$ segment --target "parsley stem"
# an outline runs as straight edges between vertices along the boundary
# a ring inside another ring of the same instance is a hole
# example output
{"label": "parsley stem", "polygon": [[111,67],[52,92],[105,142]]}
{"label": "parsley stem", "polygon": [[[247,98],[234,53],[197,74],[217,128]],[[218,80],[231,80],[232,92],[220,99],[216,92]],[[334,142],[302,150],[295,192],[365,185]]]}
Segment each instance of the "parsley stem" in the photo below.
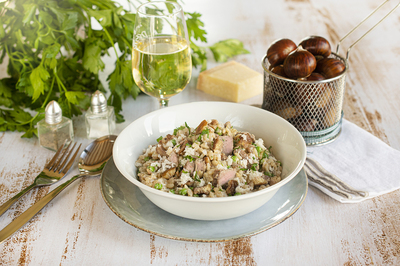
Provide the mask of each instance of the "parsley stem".
{"label": "parsley stem", "polygon": [[115,47],[115,44],[113,40],[106,29],[103,27],[103,29],[105,33],[109,39],[109,40],[111,43],[113,47],[114,51],[115,52],[117,61],[120,62],[119,57],[117,51]]}
{"label": "parsley stem", "polygon": [[45,100],[44,101],[41,107],[42,108],[44,108],[47,104],[49,98],[52,92],[53,86],[54,88],[55,77],[55,75],[52,80],[52,82],[48,93]]}

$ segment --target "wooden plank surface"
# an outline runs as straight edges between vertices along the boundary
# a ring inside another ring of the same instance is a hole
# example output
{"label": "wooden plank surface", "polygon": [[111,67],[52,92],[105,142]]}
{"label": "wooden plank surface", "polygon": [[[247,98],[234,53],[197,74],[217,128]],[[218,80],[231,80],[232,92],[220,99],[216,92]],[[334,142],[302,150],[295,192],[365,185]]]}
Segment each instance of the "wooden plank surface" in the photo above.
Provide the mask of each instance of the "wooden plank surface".
{"label": "wooden plank surface", "polygon": [[[120,220],[107,206],[100,195],[99,178],[83,178],[64,191],[21,230],[0,246],[0,265],[400,265],[400,190],[357,204],[341,204],[310,186],[305,202],[297,212],[283,223],[258,235],[234,241],[219,243],[198,243],[174,241],[155,236],[137,229]],[[261,60],[271,42],[279,38],[287,37],[297,42],[309,35],[322,35],[334,44],[377,6],[382,2],[377,0],[331,0],[327,1],[305,0],[267,1],[263,0],[237,1],[186,0],[184,6],[185,11],[202,13],[210,44],[222,39],[235,38],[242,40],[251,54],[238,56],[236,60],[262,73]],[[344,104],[345,118],[371,133],[400,151],[400,113],[398,109],[400,98],[398,80],[400,68],[400,49],[398,45],[400,38],[400,9],[373,31],[352,50],[350,56],[350,67],[347,77]],[[42,167],[52,156],[52,152],[39,148],[37,139],[21,139],[19,132],[0,133],[0,204],[31,183]],[[157,103],[149,97],[142,95],[135,101],[129,98],[123,105],[126,122],[118,125],[118,132],[135,119],[157,108]],[[32,191],[0,218],[0,228],[4,227],[23,211],[55,187],[53,186]],[[220,99],[195,90],[198,73],[197,69],[189,86],[179,95],[171,99],[170,106],[186,102]],[[86,144],[84,122],[81,117],[73,119],[76,139]],[[342,55],[360,33],[342,43]],[[261,105],[262,94],[243,103]],[[396,3],[392,2],[380,13],[380,17]],[[373,23],[368,23],[361,31],[368,29]],[[215,62],[209,61],[209,67],[216,66]],[[106,72],[112,70],[112,65],[108,64]],[[0,72],[4,75],[5,68],[1,65]],[[378,16],[371,21],[377,21]]]}

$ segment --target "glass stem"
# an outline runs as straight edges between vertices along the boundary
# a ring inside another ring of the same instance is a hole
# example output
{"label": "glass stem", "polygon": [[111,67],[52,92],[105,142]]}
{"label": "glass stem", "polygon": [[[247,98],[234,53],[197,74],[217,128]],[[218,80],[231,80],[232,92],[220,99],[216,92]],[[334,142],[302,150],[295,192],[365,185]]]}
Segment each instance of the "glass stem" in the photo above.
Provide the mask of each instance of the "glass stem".
{"label": "glass stem", "polygon": [[160,108],[160,109],[163,108],[168,107],[169,99],[161,99],[159,100]]}

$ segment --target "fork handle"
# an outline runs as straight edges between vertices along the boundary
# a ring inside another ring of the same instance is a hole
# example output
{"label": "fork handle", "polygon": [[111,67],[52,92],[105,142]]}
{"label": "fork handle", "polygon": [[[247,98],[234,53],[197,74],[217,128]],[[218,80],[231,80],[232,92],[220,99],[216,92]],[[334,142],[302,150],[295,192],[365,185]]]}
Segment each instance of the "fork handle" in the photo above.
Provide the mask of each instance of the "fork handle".
{"label": "fork handle", "polygon": [[31,185],[27,187],[17,194],[7,201],[2,205],[0,207],[0,216],[6,212],[11,206],[12,205],[20,198],[25,194],[32,189],[37,186],[36,183],[32,183]]}
{"label": "fork handle", "polygon": [[18,217],[13,220],[10,224],[0,231],[0,244],[4,242],[4,241],[18,230],[37,214],[40,211],[52,200],[62,191],[69,185],[76,180],[85,174],[80,174],[71,178],[71,179],[60,185],[37,202],[24,212]]}

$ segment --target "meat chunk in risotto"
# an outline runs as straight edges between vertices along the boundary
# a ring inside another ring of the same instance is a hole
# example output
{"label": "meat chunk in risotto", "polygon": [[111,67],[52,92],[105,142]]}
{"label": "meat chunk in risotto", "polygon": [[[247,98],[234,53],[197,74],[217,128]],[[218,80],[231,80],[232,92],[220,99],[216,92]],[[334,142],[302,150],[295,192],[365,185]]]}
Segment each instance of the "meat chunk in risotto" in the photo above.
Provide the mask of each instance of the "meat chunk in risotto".
{"label": "meat chunk in risotto", "polygon": [[194,197],[218,197],[235,196],[254,192],[275,184],[281,180],[282,164],[272,155],[272,147],[268,147],[261,138],[257,139],[252,133],[239,131],[233,127],[229,121],[223,124],[215,119],[211,120],[203,120],[196,128],[192,128],[185,124],[175,129],[173,133],[161,138],[144,150],[135,163],[140,181],[146,185],[168,193],[174,193],[185,196]]}

